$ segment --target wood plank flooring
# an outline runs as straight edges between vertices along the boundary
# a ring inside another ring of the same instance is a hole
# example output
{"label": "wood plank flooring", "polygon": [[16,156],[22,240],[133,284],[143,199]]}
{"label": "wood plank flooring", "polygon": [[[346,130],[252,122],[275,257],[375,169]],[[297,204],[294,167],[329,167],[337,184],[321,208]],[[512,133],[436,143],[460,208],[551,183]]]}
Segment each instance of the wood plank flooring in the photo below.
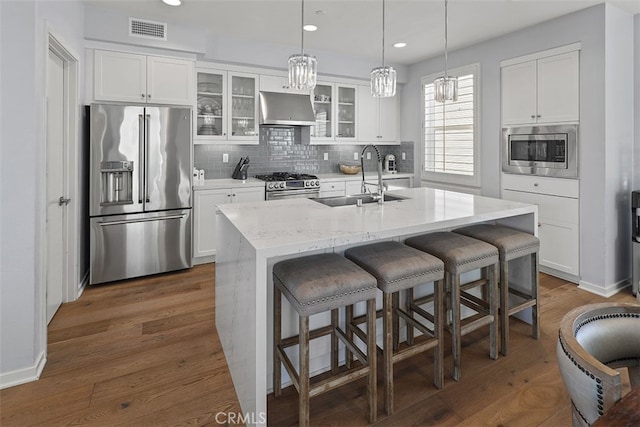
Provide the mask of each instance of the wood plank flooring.
{"label": "wood plank flooring", "polygon": [[[208,264],[184,271],[86,289],[80,300],[62,306],[48,329],[48,361],[40,380],[0,391],[0,426],[121,425],[148,426],[195,425],[199,426],[234,425],[225,414],[241,412],[215,328],[214,317],[214,264]],[[432,358],[430,353],[411,358],[396,365],[396,413],[390,417],[383,415],[382,386],[379,382],[378,426],[486,425],[501,426],[567,426],[571,424],[570,406],[555,361],[555,347],[558,324],[564,313],[576,306],[606,299],[577,289],[576,285],[541,274],[541,338],[537,341],[530,338],[530,327],[512,319],[510,355],[493,361],[488,357],[487,328],[463,337],[462,381],[451,380],[451,359],[449,347],[445,351],[445,387],[438,391],[432,384]],[[351,426],[367,425],[365,379],[311,400],[311,425]],[[295,425],[297,421],[297,394],[290,386],[279,399],[268,398],[269,425],[277,426]],[[608,300],[635,302],[628,290]]]}

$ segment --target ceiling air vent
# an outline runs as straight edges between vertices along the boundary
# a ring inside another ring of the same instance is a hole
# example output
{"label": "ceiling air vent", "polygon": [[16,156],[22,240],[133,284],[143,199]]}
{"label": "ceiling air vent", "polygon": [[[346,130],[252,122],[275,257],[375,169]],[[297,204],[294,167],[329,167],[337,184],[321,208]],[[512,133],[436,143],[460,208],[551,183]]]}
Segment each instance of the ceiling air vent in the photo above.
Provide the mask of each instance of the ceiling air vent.
{"label": "ceiling air vent", "polygon": [[168,24],[134,18],[129,18],[129,35],[131,36],[148,38],[165,40],[167,39],[166,34],[167,25]]}

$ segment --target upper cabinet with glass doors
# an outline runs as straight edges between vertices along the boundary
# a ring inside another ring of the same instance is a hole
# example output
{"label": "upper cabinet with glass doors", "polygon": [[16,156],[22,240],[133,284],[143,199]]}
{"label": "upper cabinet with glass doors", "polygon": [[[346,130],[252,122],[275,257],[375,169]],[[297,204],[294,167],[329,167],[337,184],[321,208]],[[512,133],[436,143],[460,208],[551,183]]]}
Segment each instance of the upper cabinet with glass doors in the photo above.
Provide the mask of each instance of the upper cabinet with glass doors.
{"label": "upper cabinet with glass doors", "polygon": [[337,85],[337,124],[336,139],[344,141],[355,141],[357,134],[356,130],[357,120],[357,102],[356,104],[357,97],[356,86],[347,86]]}
{"label": "upper cabinet with glass doors", "polygon": [[313,100],[314,112],[315,110],[316,125],[311,127],[311,138],[317,141],[333,141],[335,137],[334,125],[335,121],[334,104],[334,85],[329,83],[326,84],[318,83],[314,89]]}
{"label": "upper cabinet with glass doors", "polygon": [[258,144],[258,75],[206,69],[199,69],[197,73],[197,96],[195,134],[194,140],[195,144],[222,143]]}
{"label": "upper cabinet with glass doors", "polygon": [[319,82],[314,89],[313,101],[316,118],[316,125],[312,127],[311,132],[312,141],[319,144],[333,141],[350,142],[356,141],[357,133],[356,129],[357,123],[357,87],[344,85],[336,83],[327,83]]}

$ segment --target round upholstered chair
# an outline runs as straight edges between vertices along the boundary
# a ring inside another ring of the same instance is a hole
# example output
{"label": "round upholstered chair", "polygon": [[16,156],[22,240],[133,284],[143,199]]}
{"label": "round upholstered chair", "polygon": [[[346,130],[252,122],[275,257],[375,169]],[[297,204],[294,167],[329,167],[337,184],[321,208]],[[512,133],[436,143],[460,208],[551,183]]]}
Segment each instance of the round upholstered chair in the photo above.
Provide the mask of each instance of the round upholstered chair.
{"label": "round upholstered chair", "polygon": [[608,410],[613,404],[622,398],[622,386],[621,369],[627,368],[631,387],[640,387],[640,305],[615,303],[599,303],[582,306],[574,309],[565,315],[561,322],[557,347],[557,357],[560,371],[566,388],[572,401],[573,426],[589,426]]}

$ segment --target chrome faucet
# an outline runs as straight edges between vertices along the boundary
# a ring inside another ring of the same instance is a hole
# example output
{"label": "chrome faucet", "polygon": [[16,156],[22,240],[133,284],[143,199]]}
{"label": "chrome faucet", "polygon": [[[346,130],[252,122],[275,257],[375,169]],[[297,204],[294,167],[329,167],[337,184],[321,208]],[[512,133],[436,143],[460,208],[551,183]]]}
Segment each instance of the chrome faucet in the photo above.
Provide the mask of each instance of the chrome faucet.
{"label": "chrome faucet", "polygon": [[[377,185],[377,195],[373,197],[377,198],[378,204],[383,204],[384,200],[384,189],[382,177],[382,157],[379,150],[376,145],[369,144],[364,147],[361,153],[360,159],[361,163],[362,178],[361,193],[363,194],[367,192],[366,184]],[[369,183],[365,182],[364,159],[365,154],[366,150],[370,147],[374,149],[376,153],[378,162],[378,184]]]}

